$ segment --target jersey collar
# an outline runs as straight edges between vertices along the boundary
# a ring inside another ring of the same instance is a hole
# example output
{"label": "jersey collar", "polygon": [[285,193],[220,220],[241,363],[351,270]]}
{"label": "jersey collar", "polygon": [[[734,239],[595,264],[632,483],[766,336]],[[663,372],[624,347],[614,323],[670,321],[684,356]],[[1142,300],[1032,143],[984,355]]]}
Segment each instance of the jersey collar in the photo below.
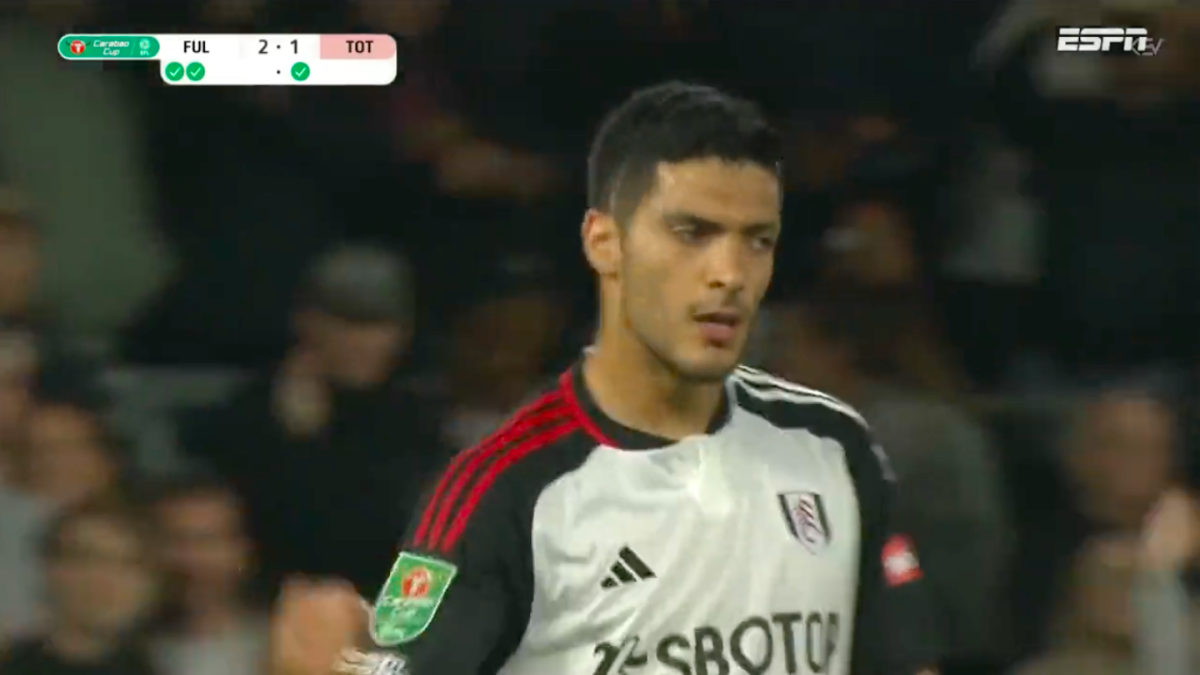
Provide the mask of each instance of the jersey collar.
{"label": "jersey collar", "polygon": [[[658,436],[627,427],[607,416],[598,406],[588,390],[582,375],[582,358],[560,376],[560,386],[564,396],[580,419],[581,425],[598,443],[611,447],[632,450],[657,449],[677,444],[679,440]],[[711,435],[717,433],[729,422],[731,415],[730,395],[729,388],[725,386],[720,404],[706,432]]]}

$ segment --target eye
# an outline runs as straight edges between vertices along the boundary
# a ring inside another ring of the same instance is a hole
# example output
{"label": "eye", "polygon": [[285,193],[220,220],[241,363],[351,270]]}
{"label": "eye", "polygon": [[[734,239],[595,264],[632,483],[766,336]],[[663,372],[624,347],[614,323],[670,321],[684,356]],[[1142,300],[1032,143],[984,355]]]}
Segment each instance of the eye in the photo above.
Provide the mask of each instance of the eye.
{"label": "eye", "polygon": [[694,243],[698,242],[702,239],[704,234],[697,225],[688,223],[683,223],[672,226],[671,232],[682,241],[686,243]]}
{"label": "eye", "polygon": [[764,251],[769,251],[774,249],[777,242],[775,236],[761,235],[752,237],[752,245],[755,250]]}

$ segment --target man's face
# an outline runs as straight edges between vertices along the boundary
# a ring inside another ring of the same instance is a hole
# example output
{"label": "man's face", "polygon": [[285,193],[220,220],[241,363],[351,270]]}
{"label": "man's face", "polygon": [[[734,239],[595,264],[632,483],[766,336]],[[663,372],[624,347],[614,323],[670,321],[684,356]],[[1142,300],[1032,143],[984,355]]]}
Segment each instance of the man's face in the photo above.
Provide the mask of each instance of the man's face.
{"label": "man's face", "polygon": [[179,600],[188,604],[199,601],[230,601],[236,597],[249,561],[249,545],[242,528],[241,516],[237,502],[231,495],[215,492],[182,496],[160,504],[155,512],[162,537],[162,551],[165,570],[178,585]]}
{"label": "man's face", "polygon": [[745,345],[749,329],[772,276],[775,246],[781,227],[781,195],[778,177],[767,169],[748,163],[730,163],[711,159],[659,165],[655,183],[622,232],[618,280],[621,309],[630,329],[655,356],[680,376],[707,381],[722,379],[736,364]]}
{"label": "man's face", "polygon": [[1151,506],[1169,481],[1174,449],[1174,419],[1170,410],[1150,399],[1136,396],[1110,395],[1094,403],[1085,412],[1073,451],[1072,472],[1077,482],[1090,498],[1124,509],[1139,511]]}
{"label": "man's face", "polygon": [[831,251],[829,271],[834,276],[869,286],[902,286],[912,282],[916,276],[917,263],[910,229],[901,212],[892,206],[884,203],[868,203],[851,206],[843,211],[836,226],[826,237]]}
{"label": "man's face", "polygon": [[58,552],[48,566],[48,590],[57,619],[99,637],[114,637],[130,628],[147,610],[153,594],[153,578],[146,559],[145,543],[127,524],[115,519],[101,516],[83,517],[64,529]]}
{"label": "man's face", "polygon": [[326,374],[334,383],[353,389],[368,388],[378,385],[385,381],[392,372],[405,346],[406,332],[397,322],[353,322],[326,314],[313,312],[306,320],[308,337],[318,353]]}
{"label": "man's face", "polygon": [[117,468],[104,448],[98,421],[88,412],[61,405],[37,406],[31,416],[28,429],[27,479],[31,490],[57,504],[76,504],[107,492],[117,479]]}

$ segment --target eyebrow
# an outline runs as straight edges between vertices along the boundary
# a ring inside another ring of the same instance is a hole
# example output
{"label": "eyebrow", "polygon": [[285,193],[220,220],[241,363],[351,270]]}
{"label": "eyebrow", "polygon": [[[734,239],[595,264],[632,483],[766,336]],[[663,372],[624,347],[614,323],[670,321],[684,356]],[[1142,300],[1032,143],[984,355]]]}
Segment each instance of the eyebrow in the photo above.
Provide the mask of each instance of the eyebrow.
{"label": "eyebrow", "polygon": [[[664,215],[664,219],[672,223],[689,225],[704,229],[716,229],[720,230],[729,229],[727,225],[692,213],[684,212],[669,212]],[[775,222],[764,222],[751,224],[742,229],[757,233],[778,231],[781,223]]]}

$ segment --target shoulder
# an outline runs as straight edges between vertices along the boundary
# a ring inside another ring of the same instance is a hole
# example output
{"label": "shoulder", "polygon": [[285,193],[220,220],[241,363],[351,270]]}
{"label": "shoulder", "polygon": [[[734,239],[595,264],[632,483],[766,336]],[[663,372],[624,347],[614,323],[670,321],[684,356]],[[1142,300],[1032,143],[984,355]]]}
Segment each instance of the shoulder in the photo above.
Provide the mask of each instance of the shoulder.
{"label": "shoulder", "polygon": [[502,486],[519,488],[523,494],[574,468],[596,444],[584,429],[581,416],[571,396],[556,382],[531,396],[488,435],[474,445],[458,452],[447,469],[452,472],[456,464],[461,471],[473,467],[489,471]]}
{"label": "shoulder", "polygon": [[889,461],[876,441],[864,416],[850,404],[824,392],[803,386],[755,368],[738,365],[731,377],[737,399],[738,407],[765,420],[773,426],[783,429],[801,429],[809,431],[815,435],[834,439],[842,445],[852,472],[857,476],[872,474],[891,480],[893,473]]}
{"label": "shoulder", "polygon": [[734,384],[739,407],[763,418],[774,425],[786,428],[794,428],[816,426],[845,426],[848,433],[866,433],[868,428],[867,422],[859,412],[847,403],[829,394],[794,383],[761,370],[745,366],[738,366],[734,371],[731,378]]}
{"label": "shoulder", "polygon": [[416,548],[448,554],[461,543],[508,537],[527,528],[536,502],[547,486],[583,463],[595,444],[583,429],[581,418],[569,397],[557,386],[539,393],[479,442],[457,453],[428,490],[422,511],[410,537],[410,543]]}

